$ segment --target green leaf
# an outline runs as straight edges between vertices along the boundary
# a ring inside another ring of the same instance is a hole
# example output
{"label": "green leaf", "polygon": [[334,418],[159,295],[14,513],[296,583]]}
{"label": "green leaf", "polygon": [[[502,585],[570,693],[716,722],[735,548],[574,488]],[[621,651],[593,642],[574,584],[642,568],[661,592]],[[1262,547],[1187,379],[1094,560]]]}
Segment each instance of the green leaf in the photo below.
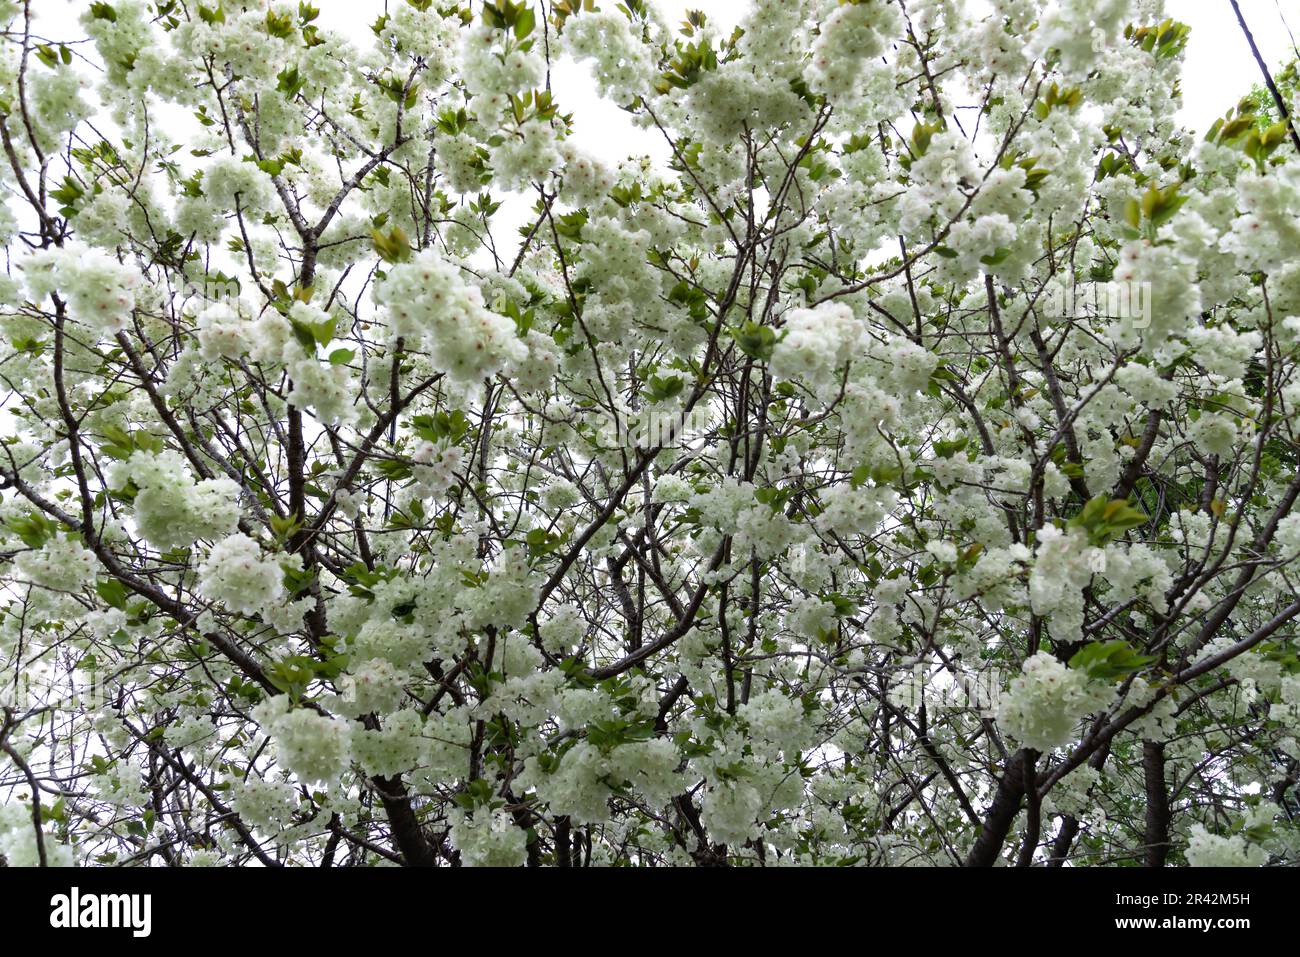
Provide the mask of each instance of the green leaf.
{"label": "green leaf", "polygon": [[1141,220],[1141,209],[1138,201],[1134,198],[1129,198],[1126,203],[1124,209],[1124,218],[1126,223],[1135,229],[1139,227]]}
{"label": "green leaf", "polygon": [[915,125],[909,141],[909,148],[913,158],[920,158],[927,152],[933,135],[943,129],[942,124],[938,123],[932,124],[921,122]]}
{"label": "green leaf", "polygon": [[280,540],[286,540],[295,532],[302,528],[302,523],[298,515],[276,516],[272,515],[269,520],[270,527],[274,535]]}
{"label": "green leaf", "polygon": [[530,558],[534,559],[542,557],[560,548],[566,539],[566,535],[559,535],[541,527],[532,528],[526,535],[525,542]]}
{"label": "green leaf", "polygon": [[965,449],[969,442],[969,436],[964,436],[953,440],[941,440],[934,443],[934,450],[937,457],[947,459],[951,458],[956,453]]}
{"label": "green leaf", "polygon": [[584,210],[578,210],[553,219],[556,232],[562,237],[577,242],[582,242],[581,230],[588,220],[588,213]]}
{"label": "green leaf", "polygon": [[733,337],[739,349],[745,354],[762,362],[766,362],[771,359],[776,342],[776,335],[772,328],[750,320],[733,332]]}
{"label": "green leaf", "polygon": [[337,320],[334,316],[315,323],[306,324],[311,332],[314,342],[323,347],[327,345],[333,338],[336,332]]}
{"label": "green leaf", "polygon": [[514,27],[515,39],[522,40],[531,34],[535,26],[535,15],[533,10],[529,7],[520,12],[515,21]]}
{"label": "green leaf", "polygon": [[1100,546],[1122,535],[1125,531],[1145,524],[1149,520],[1146,513],[1134,507],[1125,499],[1109,500],[1103,495],[1092,498],[1078,514],[1069,520],[1068,526],[1082,528],[1087,532],[1091,545]]}
{"label": "green leaf", "polygon": [[97,593],[110,607],[125,610],[127,603],[128,589],[119,579],[102,579],[96,582],[95,588]]}
{"label": "green leaf", "polygon": [[268,11],[266,15],[266,28],[269,35],[285,40],[294,34],[294,20],[290,14],[278,14],[273,11]]}
{"label": "green leaf", "polygon": [[296,64],[287,67],[277,74],[277,89],[291,99],[302,90],[305,84],[305,79],[301,76]]}
{"label": "green leaf", "polygon": [[75,210],[74,204],[85,195],[85,191],[77,181],[70,176],[65,176],[61,185],[57,188],[50,190],[50,196],[63,205],[59,212],[65,216],[71,215]]}
{"label": "green leaf", "polygon": [[287,694],[296,701],[300,698],[310,684],[317,676],[318,661],[308,656],[297,655],[278,660],[267,666],[265,670],[266,677],[274,687]]}
{"label": "green leaf", "polygon": [[39,512],[34,512],[26,517],[12,517],[6,520],[5,525],[13,532],[18,535],[21,541],[30,548],[41,548],[53,537],[57,530],[58,526]]}
{"label": "green leaf", "polygon": [[130,434],[120,427],[111,424],[103,427],[101,431],[108,441],[100,446],[102,452],[112,458],[119,460],[127,460],[136,450],[156,453],[163,450],[163,441],[143,430]]}
{"label": "green leaf", "polygon": [[1006,247],[998,247],[994,253],[980,257],[980,262],[985,265],[990,266],[994,266],[998,265],[1007,259],[1011,252],[1011,249]]}
{"label": "green leaf", "polygon": [[371,234],[374,249],[384,262],[399,263],[408,260],[411,255],[411,247],[408,237],[400,227],[395,227],[386,234],[376,229],[372,229]]}
{"label": "green leaf", "polygon": [[685,380],[680,376],[651,376],[647,384],[646,393],[648,399],[651,403],[666,401],[680,394],[684,390]]}
{"label": "green leaf", "polygon": [[1073,655],[1068,664],[1071,669],[1085,672],[1090,679],[1101,681],[1116,681],[1139,671],[1156,660],[1154,656],[1142,655],[1121,638],[1105,642],[1090,642]]}
{"label": "green leaf", "polygon": [[436,412],[432,415],[425,414],[412,417],[411,428],[422,438],[435,444],[447,440],[454,444],[459,442],[469,429],[470,423],[462,411],[458,410]]}

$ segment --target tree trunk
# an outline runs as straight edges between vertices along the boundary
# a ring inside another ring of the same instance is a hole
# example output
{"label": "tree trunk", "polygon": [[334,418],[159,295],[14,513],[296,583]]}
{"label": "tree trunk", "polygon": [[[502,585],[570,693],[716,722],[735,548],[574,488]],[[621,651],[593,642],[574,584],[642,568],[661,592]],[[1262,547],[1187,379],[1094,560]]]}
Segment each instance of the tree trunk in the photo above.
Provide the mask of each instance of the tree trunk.
{"label": "tree trunk", "polygon": [[982,830],[965,863],[966,867],[989,867],[995,864],[1017,813],[1026,788],[1025,771],[1028,752],[1022,748],[1011,757],[986,816]]}
{"label": "tree trunk", "polygon": [[1145,866],[1150,867],[1163,867],[1170,849],[1169,832],[1171,812],[1165,779],[1165,744],[1147,741],[1143,745],[1143,763],[1146,795],[1145,838]]}

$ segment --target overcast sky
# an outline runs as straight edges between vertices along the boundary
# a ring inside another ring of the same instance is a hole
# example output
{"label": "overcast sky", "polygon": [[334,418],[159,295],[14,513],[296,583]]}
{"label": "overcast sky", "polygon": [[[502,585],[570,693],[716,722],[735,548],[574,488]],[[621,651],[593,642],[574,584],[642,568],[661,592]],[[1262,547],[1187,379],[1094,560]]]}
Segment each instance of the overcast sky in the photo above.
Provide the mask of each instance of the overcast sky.
{"label": "overcast sky", "polygon": [[[1182,85],[1185,105],[1181,115],[1181,121],[1197,130],[1207,129],[1214,119],[1231,107],[1252,84],[1261,81],[1261,76],[1228,0],[1169,0],[1168,9],[1171,15],[1192,27]],[[1300,31],[1300,0],[1239,0],[1243,14],[1267,63],[1272,70],[1297,55],[1293,31]]]}

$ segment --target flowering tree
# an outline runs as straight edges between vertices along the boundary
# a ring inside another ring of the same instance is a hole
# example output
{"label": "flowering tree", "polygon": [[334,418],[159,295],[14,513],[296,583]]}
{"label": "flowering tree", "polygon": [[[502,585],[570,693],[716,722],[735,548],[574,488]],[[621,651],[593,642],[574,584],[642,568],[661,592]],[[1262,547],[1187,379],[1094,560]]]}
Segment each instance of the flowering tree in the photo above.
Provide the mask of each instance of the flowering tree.
{"label": "flowering tree", "polygon": [[[646,0],[392,1],[363,43],[321,27],[311,4],[259,0],[94,2],[56,37],[27,3],[4,0],[0,100],[7,272],[0,276],[2,428],[0,850],[9,863],[526,864],[1295,863],[1300,677],[1295,643],[1300,325],[1300,164],[1283,97],[1270,123],[1249,97],[1201,138],[1174,123],[1185,28],[1157,0],[998,0],[977,13],[956,0],[759,0],[732,33],[698,13],[673,26]],[[664,150],[616,163],[575,146],[572,93],[550,79],[561,57],[588,63],[595,93],[622,107]]]}

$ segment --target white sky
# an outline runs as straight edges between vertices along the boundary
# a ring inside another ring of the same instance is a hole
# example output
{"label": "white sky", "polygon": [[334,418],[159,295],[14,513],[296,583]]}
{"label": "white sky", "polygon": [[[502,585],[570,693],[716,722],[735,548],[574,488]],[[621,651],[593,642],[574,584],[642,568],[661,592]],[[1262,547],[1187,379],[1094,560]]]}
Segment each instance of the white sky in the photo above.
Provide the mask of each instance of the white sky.
{"label": "white sky", "polygon": [[[1262,83],[1262,77],[1228,0],[1167,0],[1168,14],[1192,26],[1182,83],[1184,105],[1179,120],[1195,130],[1204,131],[1257,82]],[[1286,27],[1300,35],[1300,0],[1239,0],[1243,15],[1268,66],[1273,71],[1297,54],[1294,40]]]}

